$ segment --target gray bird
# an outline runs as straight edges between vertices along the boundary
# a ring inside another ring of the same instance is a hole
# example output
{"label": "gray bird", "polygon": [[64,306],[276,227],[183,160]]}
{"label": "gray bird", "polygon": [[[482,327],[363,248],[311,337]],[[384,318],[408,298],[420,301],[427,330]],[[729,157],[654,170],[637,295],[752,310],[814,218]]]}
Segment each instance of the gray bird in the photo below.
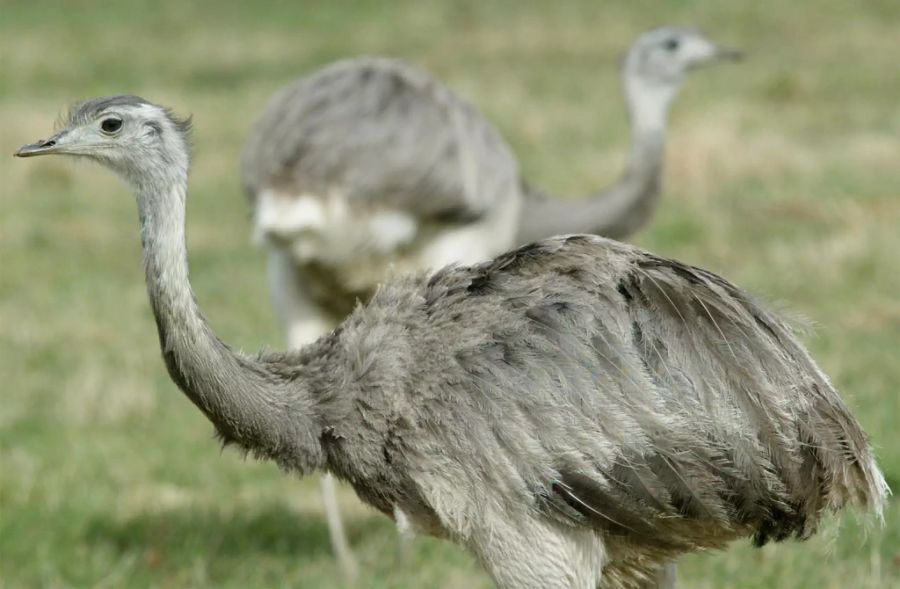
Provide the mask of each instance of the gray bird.
{"label": "gray bird", "polygon": [[185,238],[185,211],[189,161],[187,123],[137,96],[88,99],[73,108],[63,129],[49,139],[22,147],[16,155],[70,154],[96,160],[121,176],[136,194],[147,286],[164,360],[174,382],[214,425],[221,440],[301,475],[324,470],[351,484],[362,500],[388,515],[402,513],[416,530],[453,540],[471,549],[501,589],[636,587],[653,579],[663,564],[685,552],[718,547],[747,536],[757,544],[813,535],[824,515],[853,503],[880,513],[888,490],[865,434],[830,383],[782,320],[741,290],[715,274],[596,236],[570,235],[534,243],[479,264],[393,279],[331,332],[299,350],[246,356],[217,338],[200,311],[190,285]]}
{"label": "gray bird", "polygon": [[366,300],[391,266],[401,271],[483,261],[521,243],[565,233],[590,232],[615,238],[625,238],[647,222],[659,194],[667,110],[689,68],[738,55],[735,51],[717,46],[696,30],[665,27],[644,34],[632,45],[623,62],[622,76],[632,123],[633,142],[627,172],[611,189],[581,200],[550,198],[524,184],[512,151],[496,130],[474,108],[429,74],[402,61],[380,58],[361,58],[337,62],[295,82],[275,94],[250,133],[242,152],[242,182],[254,209],[256,238],[269,245],[273,296],[293,345],[311,342],[351,311],[357,299]]}
{"label": "gray bird", "polygon": [[[361,300],[367,300],[389,271],[400,272],[484,261],[516,245],[563,233],[592,232],[616,238],[627,237],[648,222],[659,196],[667,110],[689,68],[738,55],[735,51],[717,46],[696,30],[667,27],[647,32],[636,40],[623,60],[622,78],[632,123],[632,149],[626,173],[614,186],[596,195],[579,200],[548,197],[523,182],[512,150],[489,122],[475,109],[428,73],[398,60],[365,57],[332,64],[279,90],[252,129],[242,152],[242,182],[254,209],[255,237],[267,246],[271,297],[291,348],[303,346],[334,327]],[[331,478],[320,481],[334,553],[347,577],[354,577],[356,568],[342,526]]]}

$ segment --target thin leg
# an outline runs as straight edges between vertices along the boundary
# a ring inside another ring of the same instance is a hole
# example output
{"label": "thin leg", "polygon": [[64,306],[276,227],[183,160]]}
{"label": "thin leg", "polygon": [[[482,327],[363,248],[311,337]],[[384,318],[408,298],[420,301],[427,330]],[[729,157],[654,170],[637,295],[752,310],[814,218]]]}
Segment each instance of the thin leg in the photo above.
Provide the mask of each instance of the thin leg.
{"label": "thin leg", "polygon": [[[333,327],[327,314],[309,299],[295,266],[287,254],[277,249],[272,249],[269,253],[269,276],[270,294],[280,322],[286,328],[288,345],[294,349],[314,341]],[[341,572],[348,581],[356,580],[358,573],[358,568],[346,537],[336,498],[336,485],[332,475],[326,474],[320,478],[320,487],[331,544]]]}
{"label": "thin leg", "polygon": [[641,585],[642,589],[675,589],[676,585],[677,569],[677,563],[673,560],[662,565],[658,571],[655,578]]}
{"label": "thin leg", "polygon": [[657,589],[675,589],[676,585],[677,571],[677,565],[675,561],[671,561],[664,564],[661,568],[657,576]]}
{"label": "thin leg", "polygon": [[296,267],[287,253],[277,249],[270,249],[268,257],[268,275],[271,299],[279,321],[286,331],[288,345],[295,349],[314,341],[334,327],[331,317],[310,298]]}
{"label": "thin leg", "polygon": [[358,567],[346,537],[336,498],[336,491],[334,478],[331,474],[327,473],[320,477],[320,488],[332,547],[340,569],[347,580],[352,581],[356,580],[358,576]]}
{"label": "thin leg", "polygon": [[403,566],[409,562],[412,548],[411,547],[414,536],[412,525],[407,515],[402,510],[395,506],[394,511],[394,517],[398,533],[397,562]]}

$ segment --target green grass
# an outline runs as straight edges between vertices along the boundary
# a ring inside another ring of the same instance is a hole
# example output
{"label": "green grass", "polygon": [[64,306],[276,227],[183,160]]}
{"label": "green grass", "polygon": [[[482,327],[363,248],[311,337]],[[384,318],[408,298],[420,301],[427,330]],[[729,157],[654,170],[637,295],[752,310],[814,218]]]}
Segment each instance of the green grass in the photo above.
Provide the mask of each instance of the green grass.
{"label": "green grass", "polygon": [[[900,489],[900,212],[899,6],[895,0],[839,1],[536,2],[256,2],[223,6],[216,2],[87,2],[0,0],[0,151],[6,154],[48,132],[56,115],[72,99],[104,93],[133,92],[196,115],[196,155],[188,217],[192,270],[198,297],[223,339],[250,350],[282,341],[268,304],[262,256],[249,242],[249,225],[235,166],[243,136],[271,93],[290,80],[333,59],[363,53],[395,54],[422,63],[475,103],[511,141],[531,181],[563,194],[577,194],[611,182],[623,160],[627,131],[615,70],[617,55],[637,32],[664,22],[695,24],[748,51],[748,62],[693,74],[673,110],[664,201],[653,226],[636,240],[646,248],[711,268],[817,324],[808,342],[817,360],[845,393],[876,445],[891,486]],[[320,510],[315,481],[286,478],[273,467],[220,451],[205,420],[167,380],[143,286],[134,204],[124,188],[102,170],[59,160],[16,161],[3,156],[0,169],[0,587],[340,587]],[[753,550],[744,542],[725,552],[684,558],[680,574],[683,587],[900,588],[900,504],[893,499],[883,527],[868,532],[849,514],[812,541]],[[408,563],[397,562],[393,526],[345,492],[340,496],[368,587],[489,587],[488,580],[469,556],[451,544],[420,538]]]}

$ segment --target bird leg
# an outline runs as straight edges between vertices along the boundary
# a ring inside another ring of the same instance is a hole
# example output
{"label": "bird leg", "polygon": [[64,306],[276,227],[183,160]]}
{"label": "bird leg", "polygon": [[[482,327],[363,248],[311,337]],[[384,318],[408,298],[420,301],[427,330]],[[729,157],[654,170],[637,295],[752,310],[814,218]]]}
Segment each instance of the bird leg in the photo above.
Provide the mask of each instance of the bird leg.
{"label": "bird leg", "polygon": [[676,585],[677,571],[677,565],[674,560],[665,563],[659,568],[655,576],[639,586],[642,589],[675,589]]}
{"label": "bird leg", "polygon": [[409,562],[411,555],[411,546],[414,535],[413,527],[408,515],[397,506],[394,506],[394,519],[398,532],[398,539],[397,560],[403,566]]}
{"label": "bird leg", "polygon": [[334,478],[329,472],[320,477],[320,488],[332,547],[340,569],[346,580],[353,582],[358,578],[358,567],[347,539],[336,498],[336,490]]}
{"label": "bird leg", "polygon": [[328,313],[317,305],[310,297],[299,275],[297,268],[287,252],[273,248],[268,252],[268,275],[270,294],[278,319],[286,331],[288,345],[292,348],[297,349],[316,340],[334,327],[334,322]]}
{"label": "bird leg", "polygon": [[[309,298],[298,275],[296,267],[286,252],[272,248],[269,252],[269,280],[270,292],[278,317],[287,332],[288,345],[295,350],[312,342],[333,328],[327,314],[316,306]],[[342,573],[348,581],[353,582],[358,576],[358,567],[346,537],[336,496],[336,488],[334,477],[327,473],[320,478],[320,487],[332,548]]]}
{"label": "bird leg", "polygon": [[677,571],[677,565],[675,561],[670,561],[663,565],[657,575],[657,589],[675,589],[676,585]]}

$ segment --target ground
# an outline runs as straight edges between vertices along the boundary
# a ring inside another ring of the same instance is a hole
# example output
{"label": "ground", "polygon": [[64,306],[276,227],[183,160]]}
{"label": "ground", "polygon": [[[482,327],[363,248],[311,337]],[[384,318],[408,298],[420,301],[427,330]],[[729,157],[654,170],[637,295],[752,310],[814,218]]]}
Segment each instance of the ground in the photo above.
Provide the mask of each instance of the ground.
{"label": "ground", "polygon": [[[273,90],[334,59],[365,53],[393,54],[421,63],[478,106],[512,143],[531,182],[561,195],[576,195],[612,182],[621,166],[627,142],[627,126],[616,75],[619,53],[637,33],[662,23],[690,24],[748,52],[747,62],[694,72],[673,109],[663,203],[651,228],[635,240],[655,252],[707,267],[809,320],[815,329],[806,339],[815,357],[838,385],[870,434],[890,484],[900,489],[900,229],[900,5],[894,0],[790,2],[646,1],[477,2],[258,2],[227,6],[219,2],[141,1],[119,3],[0,0],[0,151],[9,155],[20,145],[48,135],[55,117],[74,99],[109,93],[134,92],[195,116],[195,161],[188,215],[189,246],[196,294],[219,335],[244,350],[280,346],[281,338],[266,295],[263,256],[253,246],[236,164],[242,139]],[[0,166],[0,587],[342,587],[330,552],[314,479],[300,481],[216,445],[209,425],[166,377],[144,289],[134,204],[123,185],[93,165],[54,159],[19,161],[3,156]],[[743,542],[724,552],[684,558],[680,572],[683,587],[900,588],[900,502],[893,499],[883,527],[868,526],[847,514],[814,540],[755,550]],[[418,539],[408,563],[397,563],[393,525],[345,491],[340,498],[368,587],[489,587],[489,580],[468,555],[450,543]]]}

